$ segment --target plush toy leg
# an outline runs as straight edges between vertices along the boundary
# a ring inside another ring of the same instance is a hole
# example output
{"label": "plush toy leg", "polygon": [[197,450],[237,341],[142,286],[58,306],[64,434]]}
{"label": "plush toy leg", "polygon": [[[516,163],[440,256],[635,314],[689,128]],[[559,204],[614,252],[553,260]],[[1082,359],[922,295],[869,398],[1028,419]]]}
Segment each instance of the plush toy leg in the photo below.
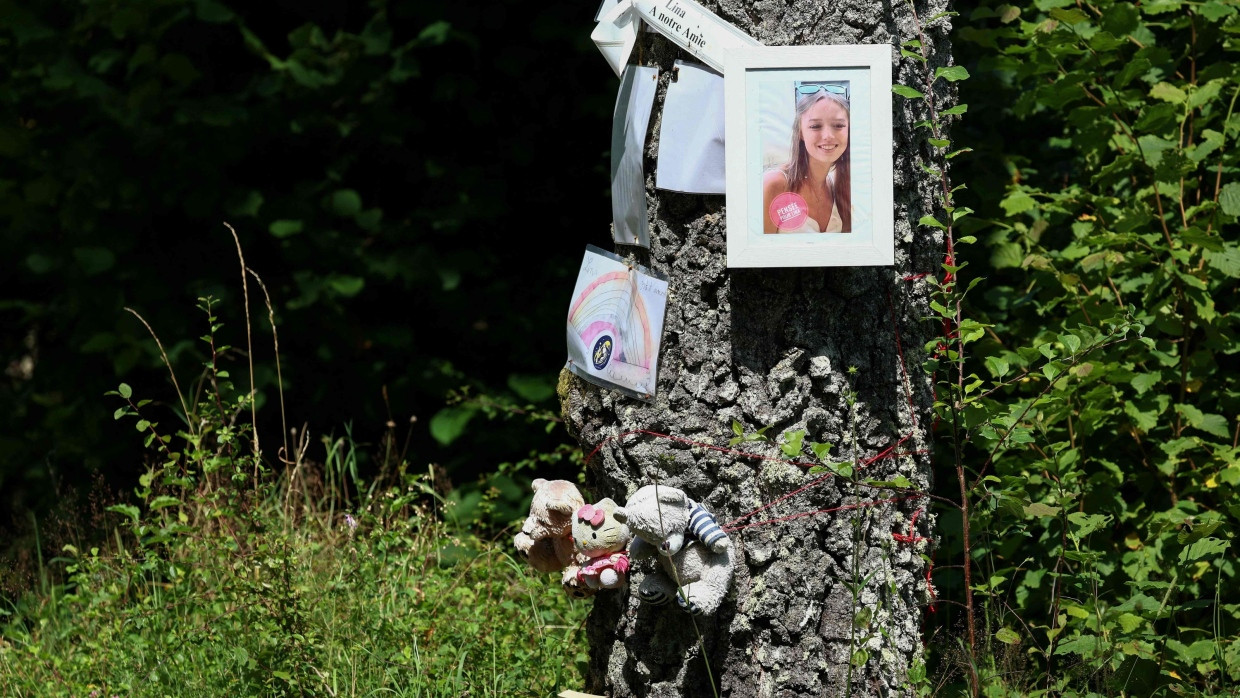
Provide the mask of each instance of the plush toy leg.
{"label": "plush toy leg", "polygon": [[722,599],[718,591],[713,585],[699,581],[685,585],[676,595],[677,604],[684,610],[694,615],[712,614],[718,607]]}
{"label": "plush toy leg", "polygon": [[643,602],[653,605],[661,605],[667,603],[676,592],[675,587],[668,578],[660,574],[650,574],[644,579],[639,588],[639,595]]}

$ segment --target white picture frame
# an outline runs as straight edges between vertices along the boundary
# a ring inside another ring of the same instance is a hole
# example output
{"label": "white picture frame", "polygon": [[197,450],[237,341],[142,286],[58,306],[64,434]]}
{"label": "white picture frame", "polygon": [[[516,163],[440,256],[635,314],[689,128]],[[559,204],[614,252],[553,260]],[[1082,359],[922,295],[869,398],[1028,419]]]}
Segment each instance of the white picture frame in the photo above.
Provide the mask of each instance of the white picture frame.
{"label": "white picture frame", "polygon": [[[892,46],[884,44],[738,48],[727,54],[725,68],[727,267],[881,266],[894,264],[893,153],[892,114]],[[804,147],[806,136],[815,142],[812,150]],[[828,174],[820,180],[815,176],[825,170]],[[801,137],[792,134],[799,124]]]}

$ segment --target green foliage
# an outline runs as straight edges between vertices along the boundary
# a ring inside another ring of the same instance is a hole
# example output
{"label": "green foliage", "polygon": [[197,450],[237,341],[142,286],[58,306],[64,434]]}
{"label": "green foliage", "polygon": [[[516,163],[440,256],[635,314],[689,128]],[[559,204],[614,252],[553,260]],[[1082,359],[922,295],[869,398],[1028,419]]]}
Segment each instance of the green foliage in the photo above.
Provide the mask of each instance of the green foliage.
{"label": "green foliage", "polygon": [[165,528],[165,515],[154,511],[124,526],[114,545],[82,551],[69,546],[54,563],[66,576],[45,598],[26,595],[0,617],[0,690],[7,696],[67,696],[372,695],[375,691],[407,696],[482,696],[551,695],[567,687],[580,687],[585,654],[580,628],[587,606],[567,598],[558,586],[507,555],[503,545],[447,531],[426,507],[413,505],[396,490],[380,493],[383,511],[291,525],[278,506],[263,506],[243,518],[176,507],[202,528],[159,544],[148,534]]}
{"label": "green foliage", "polygon": [[113,415],[118,422],[133,423],[152,456],[130,499],[111,506],[111,537],[83,549],[68,544],[41,574],[45,587],[22,594],[0,613],[0,692],[7,696],[321,695],[482,696],[545,695],[581,685],[585,653],[579,632],[586,608],[504,552],[507,546],[452,525],[456,506],[432,474],[411,475],[389,432],[378,478],[368,481],[358,473],[358,448],[351,436],[323,439],[323,454],[312,453],[308,439],[282,449],[284,472],[269,472],[248,418],[251,393],[234,387],[222,358],[230,349],[219,343],[214,299],[199,299],[209,330],[202,338],[208,354],[200,387],[180,399],[186,419],[177,429],[165,429],[151,416],[156,407],[125,382],[109,394],[122,404]]}
{"label": "green foliage", "polygon": [[[1234,3],[1105,2],[1082,5],[1042,1],[1027,7],[985,2],[958,33],[978,58],[961,90],[973,105],[978,162],[969,173],[978,211],[957,225],[987,244],[965,249],[944,267],[949,276],[934,282],[936,321],[946,323],[947,339],[928,346],[937,387],[941,461],[955,468],[942,494],[966,492],[967,527],[944,521],[947,538],[940,556],[965,560],[972,574],[966,588],[957,576],[935,575],[944,596],[977,602],[980,626],[964,670],[987,695],[1084,694],[1224,693],[1240,679],[1240,604],[1232,544],[1238,522],[1240,378],[1235,369],[1240,244],[1237,239],[1240,115],[1234,111],[1240,79],[1232,64],[1240,45],[1240,16]],[[991,266],[992,277],[972,294],[953,277],[968,261]],[[922,224],[946,229],[942,216]]]}
{"label": "green foliage", "polygon": [[[183,301],[213,295],[240,316],[232,243],[220,222],[232,222],[244,242],[249,266],[264,276],[285,334],[284,389],[301,411],[290,419],[322,425],[354,420],[360,441],[375,442],[392,414],[422,416],[413,441],[458,477],[471,477],[506,456],[500,442],[538,448],[550,441],[529,430],[505,429],[502,439],[479,439],[468,453],[440,445],[427,429],[446,392],[468,379],[497,393],[510,375],[544,372],[564,348],[521,341],[563,321],[558,295],[523,293],[532,278],[565,283],[579,248],[554,242],[603,201],[606,185],[605,157],[568,178],[555,178],[538,144],[597,152],[572,140],[577,132],[597,133],[614,105],[614,88],[597,78],[596,49],[586,41],[592,13],[572,4],[531,5],[497,0],[486,14],[466,4],[428,4],[406,0],[278,5],[227,0],[127,0],[123,3],[5,0],[0,7],[0,241],[8,255],[0,319],[8,330],[0,336],[0,410],[13,427],[0,434],[0,486],[8,507],[41,509],[54,492],[64,499],[99,471],[117,485],[132,479],[142,457],[138,446],[112,437],[97,394],[124,380],[148,385],[165,370],[145,331],[121,310],[133,306],[164,336],[191,337]],[[255,354],[256,402],[275,398],[277,381],[270,351]],[[166,348],[182,373],[206,357],[201,346],[184,340]],[[514,244],[513,232],[536,215],[543,242]],[[529,79],[532,67],[555,59],[558,80]],[[520,12],[525,32],[492,20]]]}

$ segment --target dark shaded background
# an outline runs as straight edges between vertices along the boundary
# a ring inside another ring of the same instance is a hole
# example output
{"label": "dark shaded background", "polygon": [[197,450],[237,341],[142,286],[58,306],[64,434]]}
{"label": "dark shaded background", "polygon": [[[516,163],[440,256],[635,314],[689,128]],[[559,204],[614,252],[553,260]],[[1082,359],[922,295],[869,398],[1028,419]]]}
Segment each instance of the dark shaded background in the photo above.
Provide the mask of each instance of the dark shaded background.
{"label": "dark shaded background", "polygon": [[[103,395],[124,380],[166,428],[177,423],[174,392],[149,333],[123,307],[140,311],[159,335],[187,392],[202,373],[207,323],[195,300],[208,295],[219,300],[220,342],[245,348],[244,314],[235,245],[223,222],[236,226],[248,265],[263,276],[275,304],[289,423],[318,434],[341,433],[348,422],[359,444],[377,444],[389,418],[403,427],[416,415],[408,457],[413,467],[442,462],[455,480],[468,480],[506,460],[564,439],[517,420],[487,422],[458,407],[444,411],[447,391],[465,385],[524,403],[553,406],[553,383],[565,356],[561,324],[584,245],[608,240],[607,148],[617,80],[589,39],[595,5],[572,3],[279,2],[245,3],[210,0],[128,0],[124,2],[0,2],[0,237],[3,243],[0,349],[0,531],[27,532],[30,514],[74,506],[102,483],[125,491],[145,468],[140,435],[112,419],[120,400]],[[268,445],[280,440],[273,353],[261,293],[250,283],[261,434]],[[233,350],[229,367],[238,385],[245,385],[245,360]]]}

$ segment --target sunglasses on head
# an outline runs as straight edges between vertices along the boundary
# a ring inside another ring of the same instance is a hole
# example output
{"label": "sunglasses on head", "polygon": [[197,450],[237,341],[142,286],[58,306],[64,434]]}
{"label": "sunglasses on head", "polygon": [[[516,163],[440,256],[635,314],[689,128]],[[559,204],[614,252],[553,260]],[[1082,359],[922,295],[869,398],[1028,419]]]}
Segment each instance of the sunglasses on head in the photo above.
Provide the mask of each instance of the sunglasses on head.
{"label": "sunglasses on head", "polygon": [[822,91],[843,95],[847,95],[847,88],[842,85],[825,83],[812,83],[810,84],[801,84],[796,87],[798,95],[810,95]]}

